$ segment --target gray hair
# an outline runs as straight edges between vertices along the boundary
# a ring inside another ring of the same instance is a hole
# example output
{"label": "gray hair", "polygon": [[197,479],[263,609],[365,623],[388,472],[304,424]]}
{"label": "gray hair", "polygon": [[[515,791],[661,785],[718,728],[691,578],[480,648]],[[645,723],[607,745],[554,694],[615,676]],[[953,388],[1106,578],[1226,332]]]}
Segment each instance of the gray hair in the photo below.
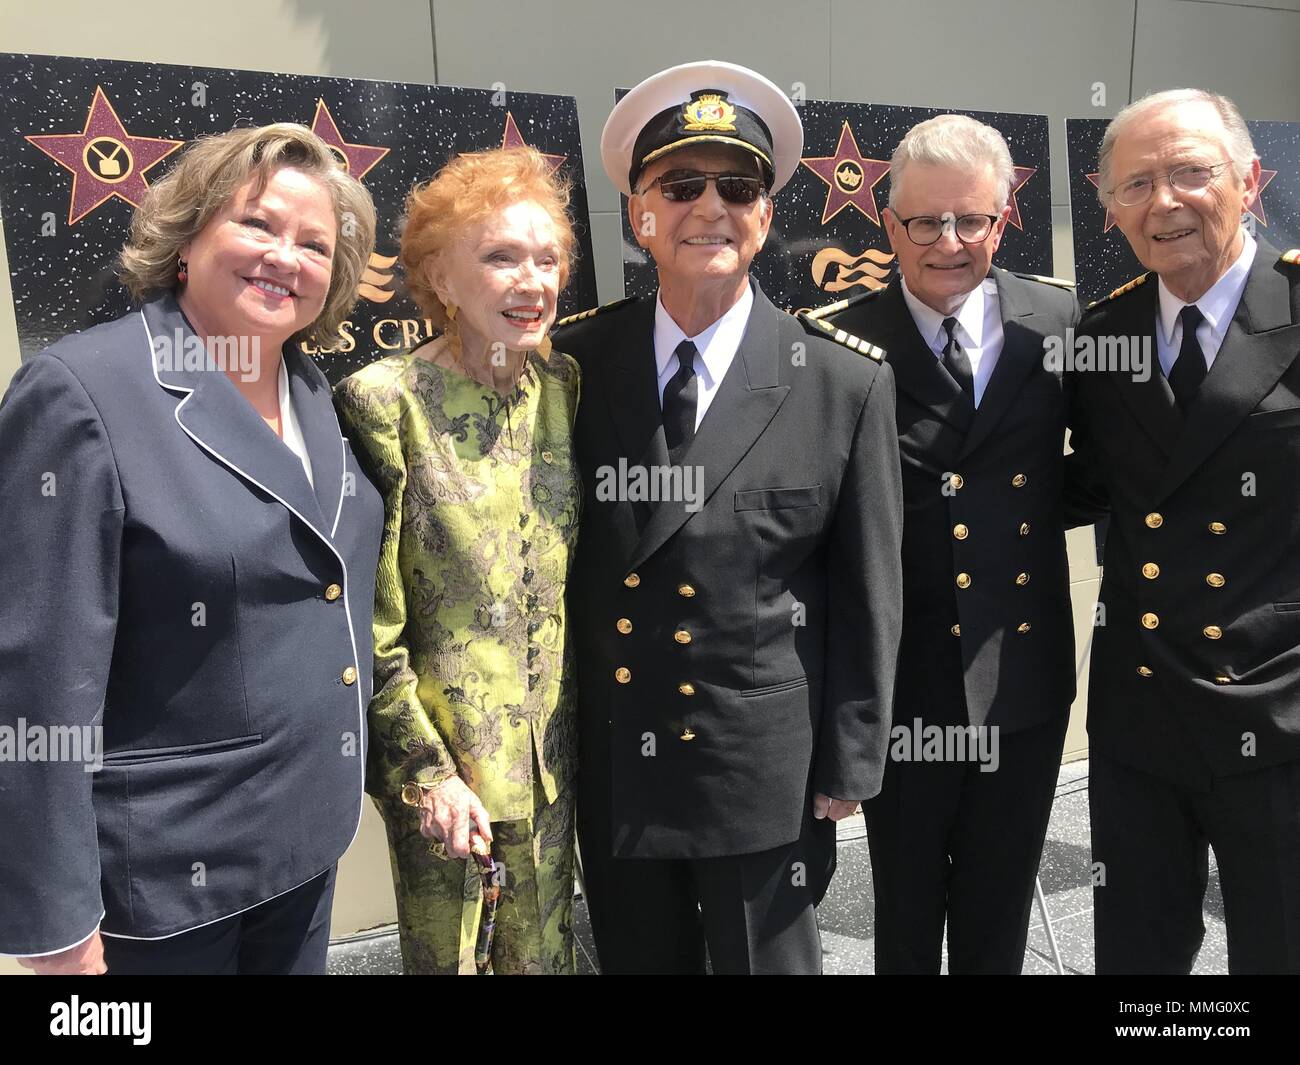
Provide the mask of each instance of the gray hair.
{"label": "gray hair", "polygon": [[1183,88],[1149,94],[1123,108],[1106,127],[1099,152],[1099,177],[1098,196],[1104,206],[1110,206],[1113,182],[1110,171],[1112,156],[1117,139],[1134,120],[1154,109],[1184,103],[1205,103],[1211,105],[1219,115],[1225,131],[1224,147],[1240,180],[1245,180],[1258,156],[1246,123],[1238,108],[1229,98],[1203,89]]}
{"label": "gray hair", "polygon": [[998,189],[997,208],[1004,207],[1009,200],[1014,171],[1010,151],[1005,139],[999,131],[968,116],[956,114],[945,114],[923,121],[910,129],[895,149],[891,159],[888,207],[895,208],[906,167],[913,162],[929,165],[957,167],[967,171],[992,170]]}

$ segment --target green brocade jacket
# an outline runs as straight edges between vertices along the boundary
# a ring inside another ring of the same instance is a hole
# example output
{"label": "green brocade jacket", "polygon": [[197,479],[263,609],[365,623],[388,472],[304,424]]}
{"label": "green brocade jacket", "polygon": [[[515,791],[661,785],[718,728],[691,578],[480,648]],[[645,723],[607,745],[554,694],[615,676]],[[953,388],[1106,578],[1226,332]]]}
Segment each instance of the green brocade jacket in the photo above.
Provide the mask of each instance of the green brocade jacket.
{"label": "green brocade jacket", "polygon": [[406,781],[437,782],[457,772],[497,822],[534,817],[534,779],[551,802],[574,775],[576,755],[575,676],[567,644],[564,591],[579,522],[580,482],[572,455],[572,430],[579,394],[579,365],[567,355],[529,353],[516,389],[506,398],[462,374],[408,353],[376,361],[339,384],[335,397],[344,431],[386,500],[374,615],[374,695],[369,707],[368,791],[383,803],[395,803]]}

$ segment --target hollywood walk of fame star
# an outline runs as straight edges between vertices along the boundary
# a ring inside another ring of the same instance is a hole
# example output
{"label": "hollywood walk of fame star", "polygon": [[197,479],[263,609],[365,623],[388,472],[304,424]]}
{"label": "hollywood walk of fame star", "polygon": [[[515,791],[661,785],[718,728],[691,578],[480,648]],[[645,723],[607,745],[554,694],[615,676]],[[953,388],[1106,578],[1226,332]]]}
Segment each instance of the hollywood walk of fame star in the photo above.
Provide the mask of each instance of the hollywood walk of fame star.
{"label": "hollywood walk of fame star", "polygon": [[[501,145],[502,149],[528,146],[519,130],[511,112],[507,111],[506,122]],[[547,162],[553,174],[567,159],[567,155],[539,152]]]}
{"label": "hollywood walk of fame star", "polygon": [[834,155],[822,157],[803,157],[800,162],[829,186],[821,223],[826,224],[847,206],[852,205],[879,228],[881,223],[874,197],[874,187],[890,169],[888,161],[863,157],[849,123],[844,121]]}
{"label": "hollywood walk of fame star", "polygon": [[73,225],[114,196],[138,208],[149,188],[143,174],[184,144],[182,140],[133,136],[128,133],[102,88],[97,86],[82,132],[78,134],[31,135],[24,138],[74,175],[67,224]]}
{"label": "hollywood walk of fame star", "polygon": [[350,143],[344,140],[324,99],[319,99],[310,130],[337,152],[345,164],[350,175],[359,181],[389,152],[389,148]]}
{"label": "hollywood walk of fame star", "polygon": [[1024,167],[1014,166],[1013,171],[1013,178],[1009,198],[1009,202],[1012,209],[1008,219],[1008,223],[1023,231],[1023,226],[1018,202],[1016,198],[1017,194],[1037,171],[1036,167]]}

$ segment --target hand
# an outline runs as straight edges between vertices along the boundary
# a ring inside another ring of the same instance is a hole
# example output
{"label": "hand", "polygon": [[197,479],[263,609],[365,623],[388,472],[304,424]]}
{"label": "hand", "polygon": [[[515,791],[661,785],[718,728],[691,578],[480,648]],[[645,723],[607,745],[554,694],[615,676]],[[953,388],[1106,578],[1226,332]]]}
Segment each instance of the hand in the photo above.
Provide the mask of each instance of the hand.
{"label": "hand", "polygon": [[20,965],[34,970],[37,975],[102,975],[108,971],[103,958],[103,944],[98,929],[91,936],[80,944],[55,954],[33,957],[21,957],[17,959]]}
{"label": "hand", "polygon": [[829,816],[831,820],[838,822],[859,812],[861,808],[859,801],[835,799],[818,792],[814,797],[814,818],[823,819]]}
{"label": "hand", "polygon": [[470,856],[470,833],[475,830],[489,843],[493,840],[488,813],[474,792],[456,775],[434,788],[423,790],[420,808],[421,818],[420,832],[425,838],[443,840],[450,858],[465,859]]}

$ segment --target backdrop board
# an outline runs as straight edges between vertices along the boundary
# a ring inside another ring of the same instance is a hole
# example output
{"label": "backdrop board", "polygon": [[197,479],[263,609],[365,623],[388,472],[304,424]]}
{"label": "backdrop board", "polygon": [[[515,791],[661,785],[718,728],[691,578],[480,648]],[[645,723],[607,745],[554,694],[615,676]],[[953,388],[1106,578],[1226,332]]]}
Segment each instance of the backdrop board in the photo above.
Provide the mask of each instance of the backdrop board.
{"label": "backdrop board", "polygon": [[578,262],[560,305],[560,316],[593,305],[596,290],[575,98],[563,96],[66,57],[0,54],[0,128],[6,164],[0,171],[0,198],[22,358],[27,359],[60,336],[122,315],[132,303],[114,274],[115,257],[127,234],[133,208],[192,138],[244,126],[291,120],[308,126],[325,139],[374,197],[379,215],[377,246],[359,288],[359,304],[342,327],[332,353],[312,351],[332,381],[430,335],[431,328],[408,298],[397,257],[403,201],[414,181],[426,179],[458,152],[527,143],[536,147],[574,184],[572,212],[579,234]]}
{"label": "backdrop board", "polygon": [[[790,182],[775,196],[775,218],[767,244],[754,261],[753,272],[769,298],[786,309],[813,308],[886,284],[893,272],[895,259],[883,227],[882,211],[889,198],[889,160],[897,144],[914,124],[946,112],[942,109],[807,99],[799,105],[806,138],[801,162]],[[996,112],[960,111],[999,130],[1008,141],[1015,168],[1012,189],[1012,213],[994,263],[1007,269],[1038,274],[1052,274],[1052,237],[1047,116]],[[629,296],[654,292],[656,285],[654,266],[634,238],[623,199],[624,288]],[[616,100],[628,90],[617,90]]]}
{"label": "backdrop board", "polygon": [[[1071,219],[1078,297],[1086,306],[1145,271],[1108,209],[1103,208],[1098,198],[1098,153],[1108,119],[1066,119],[1068,161],[1070,177]],[[1261,194],[1251,211],[1243,217],[1244,226],[1283,251],[1300,246],[1300,123],[1261,121],[1247,123],[1261,161]]]}

